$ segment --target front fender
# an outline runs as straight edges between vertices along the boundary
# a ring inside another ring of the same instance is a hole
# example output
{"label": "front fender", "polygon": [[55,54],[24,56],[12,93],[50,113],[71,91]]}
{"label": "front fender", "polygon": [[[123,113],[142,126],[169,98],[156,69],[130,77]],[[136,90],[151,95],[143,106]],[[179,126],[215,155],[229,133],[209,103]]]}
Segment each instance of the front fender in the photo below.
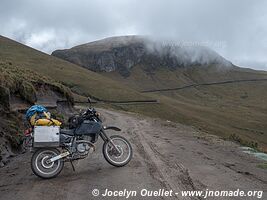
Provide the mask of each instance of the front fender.
{"label": "front fender", "polygon": [[110,129],[113,130],[117,131],[121,131],[121,129],[117,127],[113,126],[103,126],[103,129],[106,130]]}

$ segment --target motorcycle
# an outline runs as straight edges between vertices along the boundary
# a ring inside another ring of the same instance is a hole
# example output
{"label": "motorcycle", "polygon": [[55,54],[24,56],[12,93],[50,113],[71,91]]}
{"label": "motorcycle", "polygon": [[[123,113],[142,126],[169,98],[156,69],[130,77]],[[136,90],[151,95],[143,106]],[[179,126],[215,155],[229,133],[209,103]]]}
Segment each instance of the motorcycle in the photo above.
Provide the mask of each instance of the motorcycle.
{"label": "motorcycle", "polygon": [[[69,121],[70,125],[68,129],[59,129],[59,145],[55,147],[43,146],[40,147],[35,144],[34,131],[32,131],[31,136],[32,137],[28,143],[32,145],[34,152],[31,159],[31,168],[34,174],[45,179],[56,177],[62,171],[65,162],[70,162],[74,172],[75,170],[73,161],[86,158],[91,153],[95,150],[95,144],[99,137],[104,141],[102,148],[102,152],[106,161],[110,164],[116,167],[122,167],[129,163],[133,155],[133,153],[131,145],[127,139],[119,135],[108,136],[106,132],[108,130],[121,131],[120,128],[113,126],[103,126],[99,113],[95,109],[90,107],[86,111],[78,115],[71,117]],[[91,103],[89,97],[88,99],[91,106]]]}

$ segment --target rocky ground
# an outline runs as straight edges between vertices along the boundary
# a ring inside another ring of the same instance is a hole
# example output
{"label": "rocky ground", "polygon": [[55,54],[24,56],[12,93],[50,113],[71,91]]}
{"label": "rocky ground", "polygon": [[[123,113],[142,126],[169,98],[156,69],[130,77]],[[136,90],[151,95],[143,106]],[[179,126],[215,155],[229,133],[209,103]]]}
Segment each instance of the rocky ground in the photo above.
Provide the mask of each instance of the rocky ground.
{"label": "rocky ground", "polygon": [[[126,113],[102,109],[98,109],[103,115],[106,124],[116,125],[122,128],[123,132],[119,133],[129,139],[133,147],[134,152],[134,156],[131,162],[126,166],[122,168],[116,168],[111,166],[105,161],[101,152],[102,142],[98,142],[96,153],[93,154],[86,159],[75,162],[76,170],[77,171],[73,172],[69,163],[66,163],[65,167],[60,175],[56,178],[49,180],[43,180],[33,175],[30,168],[30,163],[31,153],[27,153],[14,157],[8,165],[0,169],[0,199],[10,200],[17,199],[26,200],[37,199],[65,199],[105,199],[104,197],[96,197],[92,196],[92,189],[98,188],[102,194],[106,189],[113,190],[121,190],[126,189],[139,191],[144,188],[150,190],[164,189],[179,192],[182,190],[234,190],[238,189],[246,191],[251,190],[260,190],[267,191],[267,171],[256,166],[263,161],[258,160],[250,155],[241,152],[237,145],[230,142],[223,141],[214,136],[207,135],[187,126],[157,119],[147,118]],[[195,199],[193,198],[185,198],[178,194],[177,196],[169,197],[148,197],[143,199]],[[251,199],[247,197],[236,197],[232,199]],[[107,199],[124,199],[126,198],[108,197]],[[132,199],[142,199],[137,194],[137,197],[132,197]],[[263,194],[262,200],[266,198],[266,194]],[[109,134],[117,134],[114,131]],[[231,199],[224,197],[219,199]]]}

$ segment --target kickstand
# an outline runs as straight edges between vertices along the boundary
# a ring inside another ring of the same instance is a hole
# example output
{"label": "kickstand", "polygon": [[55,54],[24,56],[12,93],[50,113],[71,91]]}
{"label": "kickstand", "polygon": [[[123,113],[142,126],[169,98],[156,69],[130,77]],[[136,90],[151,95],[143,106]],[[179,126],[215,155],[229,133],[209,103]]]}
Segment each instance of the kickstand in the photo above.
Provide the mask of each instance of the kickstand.
{"label": "kickstand", "polygon": [[71,165],[74,172],[75,172],[75,168],[73,164],[72,160],[70,160]]}

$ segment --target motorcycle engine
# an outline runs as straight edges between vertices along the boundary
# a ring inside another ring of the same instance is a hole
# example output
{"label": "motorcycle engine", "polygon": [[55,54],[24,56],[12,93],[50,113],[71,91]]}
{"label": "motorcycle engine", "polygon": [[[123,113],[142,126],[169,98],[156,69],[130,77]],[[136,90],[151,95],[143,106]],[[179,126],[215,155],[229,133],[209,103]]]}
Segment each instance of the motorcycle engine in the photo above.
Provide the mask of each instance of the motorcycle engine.
{"label": "motorcycle engine", "polygon": [[90,146],[86,143],[81,143],[77,144],[77,147],[76,148],[78,152],[84,154],[82,153],[89,152]]}
{"label": "motorcycle engine", "polygon": [[83,141],[87,141],[89,142],[87,137],[82,137],[80,138],[79,139],[75,141],[75,145],[72,151],[73,153],[73,159],[81,159],[86,157],[89,153],[91,149],[91,145],[86,142]]}

